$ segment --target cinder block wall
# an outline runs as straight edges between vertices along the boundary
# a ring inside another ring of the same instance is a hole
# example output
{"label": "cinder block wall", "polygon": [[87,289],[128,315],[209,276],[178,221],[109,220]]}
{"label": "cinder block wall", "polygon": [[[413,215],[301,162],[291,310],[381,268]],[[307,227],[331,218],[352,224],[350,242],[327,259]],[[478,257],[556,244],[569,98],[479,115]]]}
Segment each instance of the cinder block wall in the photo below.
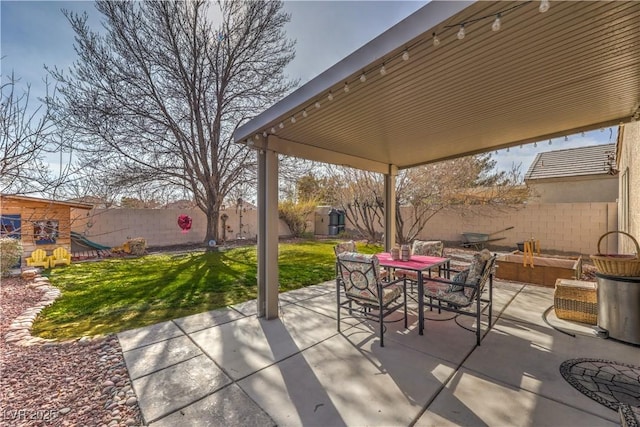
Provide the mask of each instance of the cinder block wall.
{"label": "cinder block wall", "polygon": [[[474,208],[463,215],[452,212],[441,212],[431,219],[419,237],[423,239],[433,239],[460,242],[463,232],[491,233],[513,226],[512,230],[496,233],[495,237],[506,237],[492,244],[516,248],[516,243],[532,237],[541,241],[542,249],[572,253],[591,254],[596,253],[598,239],[607,231],[617,229],[617,203],[555,203],[550,204],[527,204],[517,208],[500,211],[487,208]],[[144,237],[150,246],[164,246],[203,242],[206,230],[206,218],[199,209],[109,209],[92,211],[87,217],[85,211],[72,211],[72,230],[84,234],[88,239],[104,245],[119,246],[129,238]],[[242,237],[255,238],[257,234],[257,211],[252,209],[243,212],[243,221]],[[239,213],[234,210],[222,211],[228,215],[226,240],[235,240],[239,232]],[[183,234],[177,224],[177,217],[182,214],[187,214],[193,218],[192,230]],[[610,253],[617,253],[618,235],[611,235],[603,242],[601,250]],[[291,233],[284,222],[280,221],[279,236],[287,236]],[[310,233],[314,230],[314,215],[309,218]],[[328,232],[325,227],[317,233],[322,236]],[[347,220],[347,229],[352,228]]]}
{"label": "cinder block wall", "polygon": [[[100,244],[110,246],[120,246],[129,238],[141,237],[145,238],[149,246],[165,246],[203,242],[206,234],[206,217],[200,209],[97,209],[90,212],[88,216],[82,211],[72,211],[72,230],[82,234],[88,239]],[[250,239],[255,239],[257,235],[257,210],[251,209],[242,212],[242,231],[240,235],[240,214],[233,209],[220,212],[229,215],[226,224],[226,241],[234,240],[241,236]],[[192,219],[192,229],[183,234],[176,221],[181,214],[189,215]],[[286,236],[290,233],[286,224],[280,221],[280,236]],[[220,233],[222,236],[222,221],[219,222]]]}
{"label": "cinder block wall", "polygon": [[[586,254],[596,253],[599,238],[608,231],[617,229],[617,203],[554,203],[552,204],[528,204],[518,209],[511,209],[500,211],[488,208],[475,210],[471,213],[463,215],[450,212],[441,212],[434,217],[420,235],[421,239],[437,239],[451,241],[462,241],[462,232],[472,232],[488,234],[513,226],[513,229],[495,234],[489,238],[505,237],[505,239],[493,242],[494,245],[516,247],[516,243],[532,238],[539,240],[543,251],[548,250]],[[613,235],[602,241],[602,250],[615,253],[617,244],[617,236]]]}

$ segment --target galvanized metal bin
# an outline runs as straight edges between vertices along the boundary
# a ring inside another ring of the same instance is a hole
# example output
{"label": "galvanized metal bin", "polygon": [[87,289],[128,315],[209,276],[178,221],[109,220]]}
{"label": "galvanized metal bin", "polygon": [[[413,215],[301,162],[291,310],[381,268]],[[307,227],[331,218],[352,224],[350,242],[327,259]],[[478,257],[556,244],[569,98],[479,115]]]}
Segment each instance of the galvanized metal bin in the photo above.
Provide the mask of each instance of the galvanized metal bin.
{"label": "galvanized metal bin", "polygon": [[596,273],[597,280],[598,310],[598,326],[608,331],[609,337],[622,341],[634,344],[640,344],[640,277],[632,277],[614,276]]}

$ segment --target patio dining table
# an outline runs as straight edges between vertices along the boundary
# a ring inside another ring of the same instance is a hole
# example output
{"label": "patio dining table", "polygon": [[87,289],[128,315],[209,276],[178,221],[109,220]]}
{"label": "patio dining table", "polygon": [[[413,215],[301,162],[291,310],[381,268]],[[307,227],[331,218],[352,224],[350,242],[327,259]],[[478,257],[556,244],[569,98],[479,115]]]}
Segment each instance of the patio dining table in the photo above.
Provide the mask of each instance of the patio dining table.
{"label": "patio dining table", "polygon": [[423,273],[428,272],[431,276],[431,269],[438,267],[443,267],[445,272],[449,270],[450,262],[449,258],[419,255],[411,255],[408,261],[396,260],[392,258],[391,254],[386,252],[376,254],[379,260],[381,266],[390,269],[399,269],[415,271],[417,273],[418,293],[418,313],[419,335],[423,335],[424,321],[424,286]]}

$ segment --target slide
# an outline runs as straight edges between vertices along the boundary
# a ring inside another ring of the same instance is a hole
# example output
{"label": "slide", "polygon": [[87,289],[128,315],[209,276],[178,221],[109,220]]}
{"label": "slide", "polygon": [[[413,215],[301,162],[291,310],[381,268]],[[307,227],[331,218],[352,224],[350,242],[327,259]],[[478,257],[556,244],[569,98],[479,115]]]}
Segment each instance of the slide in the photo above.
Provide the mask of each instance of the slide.
{"label": "slide", "polygon": [[[72,231],[71,234],[71,239],[72,245],[76,245],[83,248],[79,250],[88,250],[86,249],[95,250],[102,250],[107,251],[111,249],[111,247],[102,245],[89,240],[80,234]],[[72,250],[73,252],[73,247]]]}

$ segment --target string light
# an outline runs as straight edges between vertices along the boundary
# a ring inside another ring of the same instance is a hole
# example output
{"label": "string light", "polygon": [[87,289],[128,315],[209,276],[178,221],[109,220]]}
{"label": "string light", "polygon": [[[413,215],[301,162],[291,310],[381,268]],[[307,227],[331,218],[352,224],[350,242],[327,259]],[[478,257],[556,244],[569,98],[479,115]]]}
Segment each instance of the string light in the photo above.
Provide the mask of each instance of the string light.
{"label": "string light", "polygon": [[293,125],[294,122],[295,124],[297,120],[296,120],[295,116],[292,116],[290,120]]}
{"label": "string light", "polygon": [[318,101],[316,101],[315,104],[315,108],[318,109],[321,107],[321,103]]}
{"label": "string light", "polygon": [[408,50],[405,50],[402,55],[402,57],[403,61],[407,61],[410,57]]}
{"label": "string light", "polygon": [[501,15],[499,14],[497,14],[495,19],[491,27],[493,32],[498,32],[501,28]]}
{"label": "string light", "polygon": [[568,135],[567,137],[565,134],[564,139],[565,142],[568,141]]}
{"label": "string light", "polygon": [[539,7],[539,11],[542,13],[544,13],[548,11],[550,7],[550,5],[549,0],[541,0]]}
{"label": "string light", "polygon": [[255,134],[255,140],[259,140],[259,134]]}
{"label": "string light", "polygon": [[284,128],[284,124],[285,123],[281,122],[279,124],[280,129],[283,129]]}
{"label": "string light", "polygon": [[548,145],[552,145],[552,141],[551,138],[548,142]]}
{"label": "string light", "polygon": [[276,131],[275,127],[271,127],[271,133],[274,134],[276,133]]}
{"label": "string light", "polygon": [[436,34],[434,31],[432,41],[434,47],[436,47],[440,45],[440,40]]}
{"label": "string light", "polygon": [[308,115],[307,111],[305,110],[307,109],[303,110],[302,115],[305,119]]}
{"label": "string light", "polygon": [[457,38],[460,40],[464,39],[464,38],[466,34],[464,26],[464,24],[462,24],[461,23],[460,28],[457,34]]}
{"label": "string light", "polygon": [[382,76],[386,75],[387,73],[385,65],[383,64],[380,69],[380,71],[379,71]]}
{"label": "string light", "polygon": [[334,98],[332,92],[329,92],[328,97],[327,97],[329,101],[332,101]]}
{"label": "string light", "polygon": [[537,142],[534,142],[534,147],[537,147]]}
{"label": "string light", "polygon": [[264,139],[265,138],[267,137],[267,133],[265,130],[262,135],[263,135]]}
{"label": "string light", "polygon": [[506,152],[509,152],[510,150],[509,146],[508,148],[507,146]]}
{"label": "string light", "polygon": [[350,89],[349,90],[349,86],[347,82],[345,82],[344,88],[344,92],[347,93],[348,93]]}
{"label": "string light", "polygon": [[365,73],[363,72],[360,77],[360,81],[363,83],[366,82],[367,79]]}

